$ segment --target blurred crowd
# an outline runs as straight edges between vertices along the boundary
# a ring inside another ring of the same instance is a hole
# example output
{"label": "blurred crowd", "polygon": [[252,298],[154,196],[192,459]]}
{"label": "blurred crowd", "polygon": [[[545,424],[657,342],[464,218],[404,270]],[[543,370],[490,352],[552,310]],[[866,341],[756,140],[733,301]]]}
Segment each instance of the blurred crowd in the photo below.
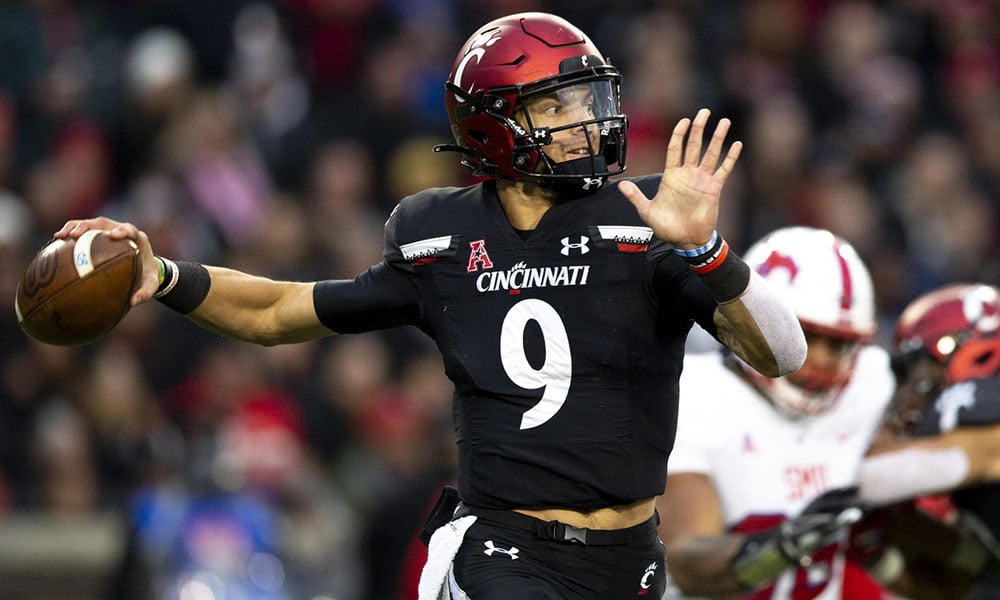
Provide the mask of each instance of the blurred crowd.
{"label": "blurred crowd", "polygon": [[[67,219],[101,214],[139,224],[162,256],[230,266],[279,279],[349,278],[381,258],[383,222],[397,201],[425,187],[471,183],[455,156],[433,153],[433,144],[450,142],[442,86],[459,46],[481,23],[521,9],[555,12],[580,25],[623,72],[624,108],[630,119],[628,174],[659,171],[673,123],[705,106],[735,122],[732,136],[747,145],[723,200],[720,228],[738,251],[778,226],[804,224],[829,228],[853,243],[874,273],[880,313],[879,341],[887,344],[897,312],[917,294],[948,281],[1000,281],[1000,0],[616,0],[9,0],[0,4],[0,295],[12,302],[19,277],[34,254]],[[104,598],[328,598],[348,600],[412,598],[415,530],[436,489],[453,476],[454,450],[449,391],[436,349],[416,330],[403,329],[265,349],[221,339],[154,303],[132,311],[111,335],[88,346],[65,348],[34,343],[19,330],[12,307],[0,322],[0,515],[119,515],[127,533]]]}

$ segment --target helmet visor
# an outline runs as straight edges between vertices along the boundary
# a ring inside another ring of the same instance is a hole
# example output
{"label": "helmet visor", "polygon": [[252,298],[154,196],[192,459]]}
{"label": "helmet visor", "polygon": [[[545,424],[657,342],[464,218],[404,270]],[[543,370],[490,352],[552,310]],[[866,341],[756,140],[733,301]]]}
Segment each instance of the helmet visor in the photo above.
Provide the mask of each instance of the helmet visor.
{"label": "helmet visor", "polygon": [[542,89],[523,94],[521,98],[524,123],[530,142],[542,148],[549,160],[555,164],[601,155],[609,137],[623,125],[616,84],[608,79],[549,86]]}

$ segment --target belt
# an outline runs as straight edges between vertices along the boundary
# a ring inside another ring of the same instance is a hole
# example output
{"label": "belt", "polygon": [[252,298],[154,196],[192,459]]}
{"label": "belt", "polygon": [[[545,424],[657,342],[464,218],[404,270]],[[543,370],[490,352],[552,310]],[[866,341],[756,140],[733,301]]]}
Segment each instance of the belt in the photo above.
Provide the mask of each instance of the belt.
{"label": "belt", "polygon": [[569,542],[597,546],[626,544],[633,540],[656,532],[660,520],[657,512],[644,522],[627,528],[610,530],[579,528],[557,521],[546,521],[510,510],[487,509],[460,503],[454,514],[454,518],[470,515],[474,515],[484,520],[491,521],[531,532],[541,539]]}

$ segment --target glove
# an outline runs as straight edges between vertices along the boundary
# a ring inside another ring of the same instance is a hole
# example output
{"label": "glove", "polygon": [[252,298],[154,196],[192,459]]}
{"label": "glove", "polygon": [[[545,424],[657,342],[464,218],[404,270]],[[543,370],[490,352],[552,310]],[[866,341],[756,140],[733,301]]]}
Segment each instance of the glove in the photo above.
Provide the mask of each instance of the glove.
{"label": "glove", "polygon": [[882,509],[867,514],[858,522],[851,527],[849,535],[847,548],[845,553],[848,560],[861,565],[868,565],[879,557],[886,547],[890,515],[886,510]]}
{"label": "glove", "polygon": [[781,534],[779,548],[789,561],[805,566],[809,564],[809,557],[819,549],[850,530],[851,526],[861,520],[864,515],[863,505],[858,495],[859,489],[857,485],[829,490],[812,500],[798,516],[784,521],[779,527]]}
{"label": "glove", "polygon": [[888,542],[888,531],[896,509],[882,508],[866,513],[862,519],[850,528],[845,555],[848,561],[861,565],[875,580],[885,586],[890,586],[897,580],[905,569],[905,559],[899,549]]}
{"label": "glove", "polygon": [[830,490],[819,496],[807,505],[799,515],[785,520],[779,526],[757,534],[748,535],[743,545],[730,562],[730,568],[736,579],[752,590],[769,583],[779,574],[791,566],[808,566],[814,553],[834,540],[846,534],[852,525],[860,520],[864,514],[857,486]]}

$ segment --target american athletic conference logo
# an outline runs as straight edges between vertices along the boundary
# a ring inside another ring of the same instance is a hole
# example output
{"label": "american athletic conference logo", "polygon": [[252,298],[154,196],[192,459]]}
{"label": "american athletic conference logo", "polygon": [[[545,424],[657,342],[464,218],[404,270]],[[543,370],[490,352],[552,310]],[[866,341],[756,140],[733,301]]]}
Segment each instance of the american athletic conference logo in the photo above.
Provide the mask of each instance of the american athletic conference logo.
{"label": "american athletic conference logo", "polygon": [[488,254],[485,247],[485,239],[470,241],[470,254],[466,272],[472,273],[478,271],[481,266],[484,269],[493,269],[493,263]]}

